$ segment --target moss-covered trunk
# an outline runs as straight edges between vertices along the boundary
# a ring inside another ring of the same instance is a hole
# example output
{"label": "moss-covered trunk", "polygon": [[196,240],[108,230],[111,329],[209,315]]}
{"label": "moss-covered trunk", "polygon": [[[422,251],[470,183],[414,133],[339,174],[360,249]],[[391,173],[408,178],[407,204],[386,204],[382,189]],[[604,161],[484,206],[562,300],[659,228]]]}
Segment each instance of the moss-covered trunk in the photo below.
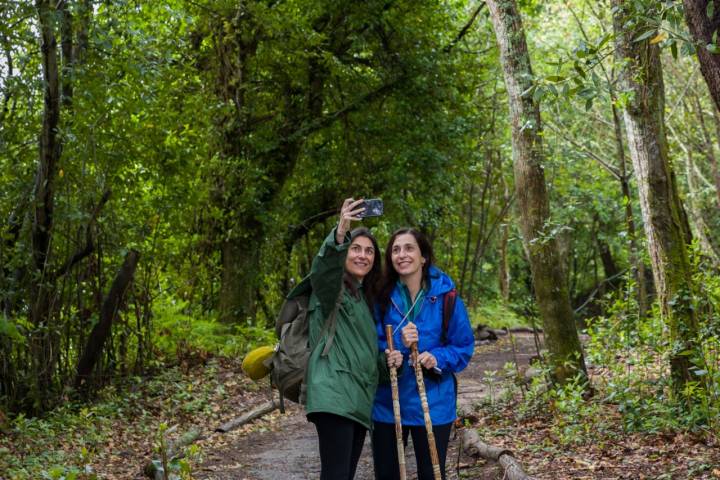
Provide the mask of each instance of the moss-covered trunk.
{"label": "moss-covered trunk", "polygon": [[648,40],[640,41],[634,40],[643,32],[647,31],[652,27],[642,19],[650,16],[655,12],[634,12],[629,1],[613,0],[616,41],[616,53],[620,62],[624,67],[620,77],[623,90],[628,94],[624,114],[629,149],[636,174],[642,212],[654,279],[662,314],[669,327],[673,349],[671,364],[673,383],[679,391],[691,377],[689,356],[682,353],[692,348],[693,339],[697,331],[697,321],[693,312],[691,296],[692,272],[687,249],[691,239],[687,218],[678,194],[677,183],[668,157],[664,118],[664,89],[659,47]]}
{"label": "moss-covered trunk", "polygon": [[546,342],[555,379],[561,383],[570,380],[579,372],[586,375],[584,359],[568,295],[567,284],[558,252],[557,240],[546,231],[546,225],[550,218],[549,203],[543,168],[544,157],[539,106],[531,97],[522,95],[532,84],[532,71],[522,24],[515,0],[487,0],[500,52],[510,106],[515,184],[521,229],[526,250],[530,261],[535,294],[544,328]]}

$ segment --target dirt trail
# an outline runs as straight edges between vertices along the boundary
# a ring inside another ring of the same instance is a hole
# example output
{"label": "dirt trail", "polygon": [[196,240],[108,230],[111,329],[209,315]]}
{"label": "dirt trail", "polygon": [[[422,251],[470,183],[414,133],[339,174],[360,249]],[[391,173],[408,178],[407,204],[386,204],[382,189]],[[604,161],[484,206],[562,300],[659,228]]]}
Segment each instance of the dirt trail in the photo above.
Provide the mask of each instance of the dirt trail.
{"label": "dirt trail", "polygon": [[[293,404],[284,415],[277,415],[268,425],[250,432],[230,432],[224,445],[206,454],[204,461],[195,471],[195,478],[202,480],[302,480],[319,478],[320,467],[314,426],[306,421],[303,409]],[[494,374],[486,372],[500,371],[506,363],[514,363],[513,347],[508,337],[504,335],[498,342],[477,346],[471,363],[459,376],[459,390],[458,403],[460,412],[471,412],[473,404],[490,395],[498,395]],[[461,456],[459,460],[461,467],[459,477],[456,471],[460,438],[453,433],[447,459],[447,480],[467,478],[489,480],[502,478],[495,465],[474,465],[474,460]],[[529,358],[536,354],[532,334],[515,334],[516,354],[520,365],[527,365]],[[370,480],[374,478],[370,443],[367,438],[355,478],[359,480]],[[406,451],[407,458],[408,480],[416,479],[415,462],[411,444]]]}

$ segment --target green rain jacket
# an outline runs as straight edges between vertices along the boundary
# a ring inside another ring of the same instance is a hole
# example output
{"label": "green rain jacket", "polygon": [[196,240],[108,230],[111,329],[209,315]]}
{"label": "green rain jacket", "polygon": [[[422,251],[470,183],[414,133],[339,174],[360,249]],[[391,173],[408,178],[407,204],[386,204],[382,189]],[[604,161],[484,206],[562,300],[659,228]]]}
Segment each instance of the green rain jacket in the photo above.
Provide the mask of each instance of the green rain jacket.
{"label": "green rain jacket", "polygon": [[[349,234],[341,245],[336,244],[334,229],[324,242],[313,262],[310,275],[312,293],[309,302],[309,341],[312,349],[305,378],[306,398],[306,413],[324,412],[339,415],[355,421],[370,429],[372,409],[380,368],[387,377],[387,370],[384,352],[380,355],[374,318],[362,294],[362,286],[358,286],[359,298],[355,298],[343,285],[344,266],[350,242]],[[326,356],[321,355],[331,333],[329,329],[323,327],[338,302],[338,308],[335,321],[335,332]]]}

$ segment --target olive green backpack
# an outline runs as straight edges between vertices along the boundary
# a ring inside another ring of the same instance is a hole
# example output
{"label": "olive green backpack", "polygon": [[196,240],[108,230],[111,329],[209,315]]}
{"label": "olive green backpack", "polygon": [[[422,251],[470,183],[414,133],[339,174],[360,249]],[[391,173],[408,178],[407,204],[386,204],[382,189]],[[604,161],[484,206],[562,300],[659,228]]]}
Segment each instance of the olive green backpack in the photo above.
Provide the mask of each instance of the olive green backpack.
{"label": "olive green backpack", "polygon": [[[286,398],[294,402],[303,404],[305,399],[304,384],[308,361],[311,353],[309,342],[309,328],[308,307],[312,289],[309,276],[303,279],[287,296],[280,310],[275,326],[276,334],[279,340],[274,353],[267,361],[271,370],[271,382],[278,390],[280,394],[280,411],[285,412],[284,399]],[[333,342],[335,331],[335,320],[337,309],[337,304],[328,317],[323,327],[322,335],[328,332],[328,339],[321,355],[326,356]]]}

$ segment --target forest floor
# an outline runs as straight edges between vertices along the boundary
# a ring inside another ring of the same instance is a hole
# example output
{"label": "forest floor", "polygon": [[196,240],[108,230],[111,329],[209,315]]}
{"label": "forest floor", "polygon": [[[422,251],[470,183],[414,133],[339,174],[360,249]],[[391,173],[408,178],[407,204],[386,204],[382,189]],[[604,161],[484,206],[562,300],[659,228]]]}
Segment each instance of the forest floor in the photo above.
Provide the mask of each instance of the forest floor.
{"label": "forest floor", "polygon": [[[108,388],[100,402],[90,406],[69,404],[42,420],[19,417],[0,427],[0,480],[48,478],[91,479],[85,472],[94,472],[98,478],[114,480],[143,479],[142,466],[157,456],[156,447],[161,423],[173,428],[171,438],[195,428],[205,437],[188,450],[187,463],[194,479],[211,480],[317,479],[319,470],[317,447],[313,426],[307,423],[301,409],[292,405],[285,415],[276,411],[226,434],[213,433],[219,425],[268,400],[270,392],[266,384],[252,382],[242,374],[238,361],[200,358],[196,364],[184,360],[185,368],[173,368],[151,379],[139,378],[119,389]],[[720,444],[716,433],[662,432],[651,434],[625,433],[618,406],[597,400],[586,406],[578,404],[582,414],[575,422],[558,414],[559,406],[545,401],[530,402],[522,397],[531,395],[514,383],[515,358],[522,368],[536,352],[532,335],[515,333],[515,350],[507,336],[492,344],[478,345],[471,364],[460,376],[459,407],[485,442],[512,450],[525,471],[539,479],[720,479]],[[447,462],[448,479],[502,479],[497,466],[462,455],[458,457],[460,435],[453,435]],[[356,479],[373,479],[370,446],[366,443]],[[408,473],[415,471],[411,446],[408,450]],[[595,380],[607,372],[589,366]]]}

